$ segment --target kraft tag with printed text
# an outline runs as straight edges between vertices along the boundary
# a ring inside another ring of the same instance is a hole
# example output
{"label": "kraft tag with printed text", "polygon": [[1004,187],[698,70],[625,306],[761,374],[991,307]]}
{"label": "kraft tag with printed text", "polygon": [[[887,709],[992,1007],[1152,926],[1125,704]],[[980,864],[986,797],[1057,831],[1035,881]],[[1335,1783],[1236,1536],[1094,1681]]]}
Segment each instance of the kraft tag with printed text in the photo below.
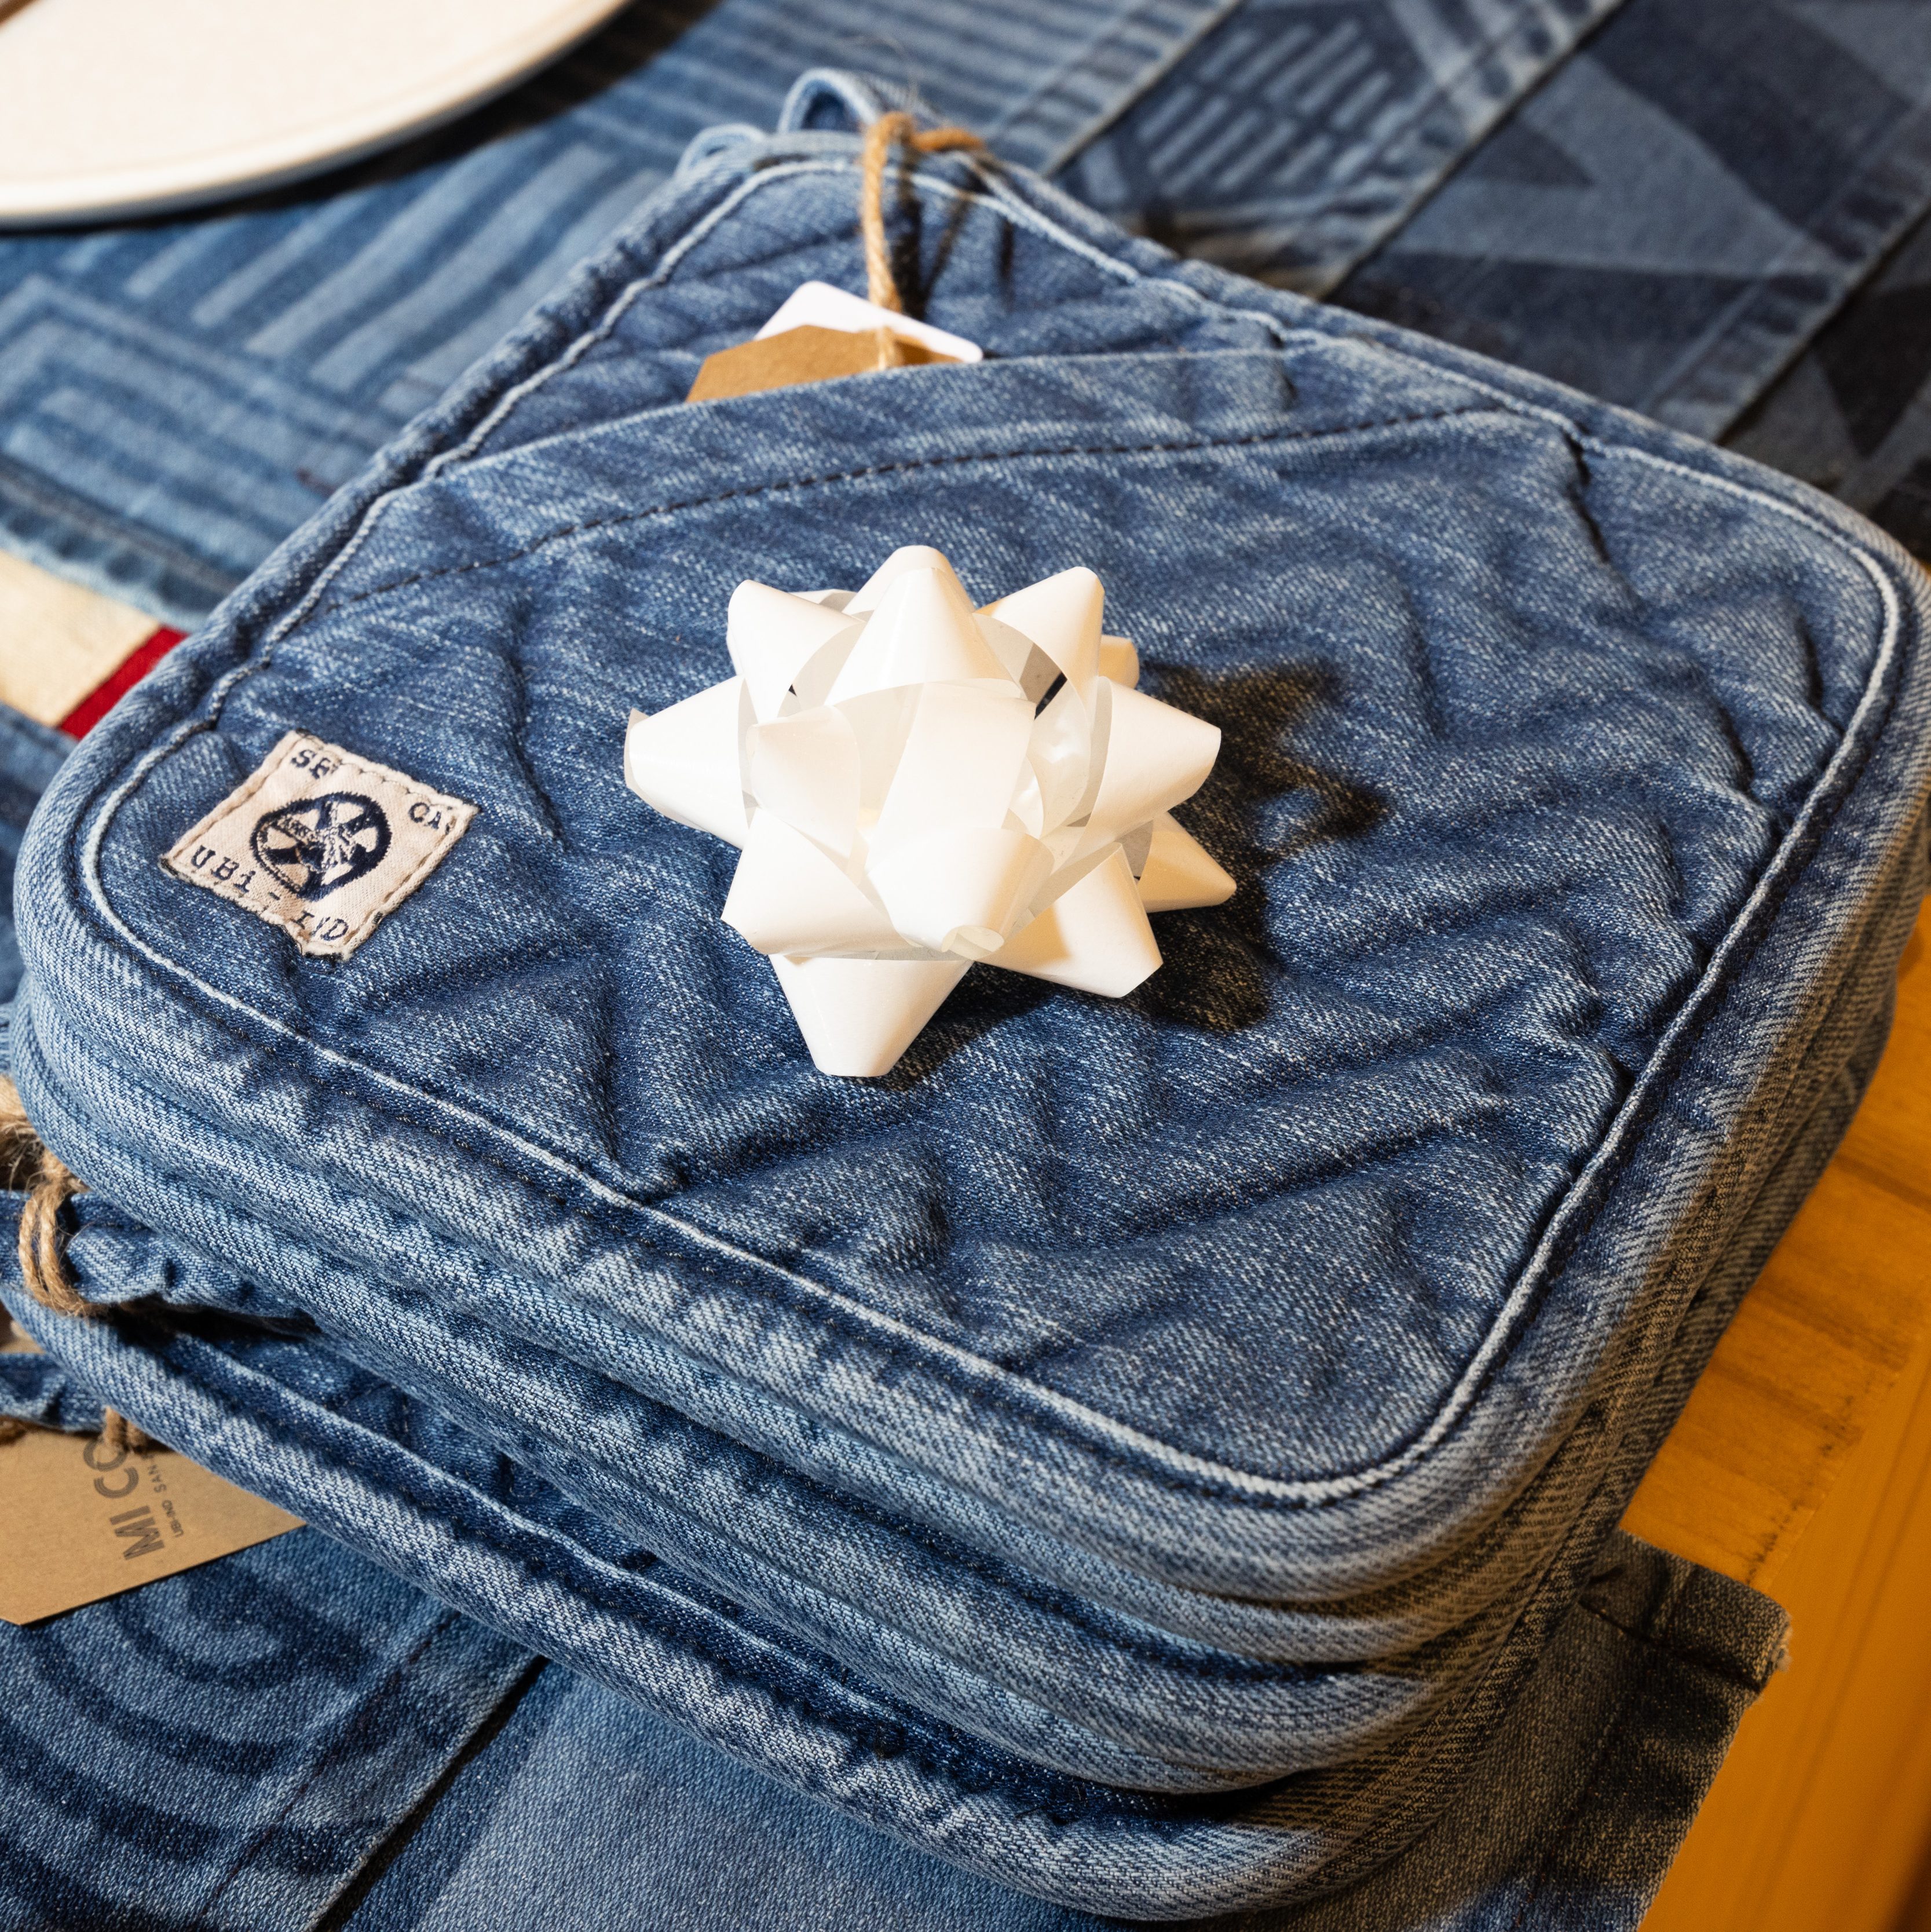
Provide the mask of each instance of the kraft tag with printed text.
{"label": "kraft tag with printed text", "polygon": [[190,1568],[301,1526],[298,1518],[235,1486],[178,1454],[158,1447],[134,1451],[107,1448],[100,1437],[33,1430],[0,1448],[0,1496],[4,1502],[7,1533],[0,1540],[0,1619],[24,1625]]}

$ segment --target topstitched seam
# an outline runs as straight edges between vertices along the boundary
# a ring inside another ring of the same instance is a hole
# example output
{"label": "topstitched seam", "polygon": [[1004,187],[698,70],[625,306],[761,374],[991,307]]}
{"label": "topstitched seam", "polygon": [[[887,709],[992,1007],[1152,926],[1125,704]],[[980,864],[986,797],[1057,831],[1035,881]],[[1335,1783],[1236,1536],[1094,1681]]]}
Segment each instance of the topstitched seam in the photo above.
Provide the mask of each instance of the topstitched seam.
{"label": "topstitched seam", "polygon": [[451,1610],[436,1618],[408,1655],[393,1664],[374,1697],[358,1703],[343,1736],[337,1738],[331,1748],[319,1751],[309,1769],[271,1820],[265,1820],[244,1844],[212,1890],[202,1899],[193,1923],[204,1927],[218,1900],[242,1870],[325,1772],[334,1767],[344,1744],[360,1736],[369,1728],[371,1708],[406,1679],[436,1640],[463,1621],[460,1613]]}
{"label": "topstitched seam", "polygon": [[[1638,1682],[1632,1673],[1624,1677],[1611,1716],[1594,1755],[1588,1778],[1548,1840],[1518,1912],[1510,1924],[1510,1932],[1520,1932],[1534,1904],[1546,1888],[1559,1856],[1567,1846],[1573,1826],[1594,1800],[1612,1762],[1613,1750],[1637,1701]],[[1624,1634],[1653,1649],[1663,1649],[1681,1598],[1679,1582],[1655,1634],[1625,1631]]]}
{"label": "topstitched seam", "polygon": [[[354,1432],[334,1445],[338,1466],[415,1515],[427,1515],[463,1542],[489,1550],[524,1574],[550,1578],[605,1612],[652,1629],[659,1640],[697,1658],[727,1681],[746,1687],[883,1756],[904,1754],[928,1775],[949,1778],[967,1792],[991,1788],[1005,1773],[988,1758],[987,1748],[945,1723],[906,1709],[860,1677],[856,1690],[841,1679],[850,1672],[832,1660],[802,1658],[790,1646],[749,1628],[715,1606],[655,1576],[629,1570],[475,1488],[468,1480],[405,1449],[402,1469],[382,1471],[354,1441],[363,1436],[391,1448],[393,1438],[292,1388],[211,1343],[175,1333],[173,1343],[215,1358],[232,1382],[261,1382],[271,1394],[271,1405],[244,1400],[238,1388],[222,1388],[223,1374],[191,1381],[166,1352],[115,1338],[115,1346],[137,1354],[168,1382],[186,1386],[193,1399],[260,1431],[298,1456],[308,1454],[284,1418],[271,1416],[269,1407],[283,1405],[316,1412],[324,1433]],[[1073,1774],[1023,1761],[994,1745],[990,1750],[1011,1759],[1036,1792],[1062,1793],[1060,1806],[1041,1805],[1060,1822],[1094,1812],[1157,1816],[1184,1801],[1161,1793],[1123,1792]],[[829,1663],[830,1674],[812,1681],[847,1693],[850,1704],[842,1714],[828,1700],[757,1676],[717,1643],[675,1627],[685,1618],[728,1629],[749,1649],[778,1657],[794,1676]],[[499,1531],[448,1516],[432,1492],[440,1484],[460,1492],[484,1518],[508,1516],[521,1538],[554,1547],[563,1564],[519,1552]],[[648,1598],[670,1600],[655,1618],[622,1601],[616,1586],[598,1574],[613,1569]],[[667,1565],[658,1565],[665,1576],[703,1588]],[[871,1704],[880,1714],[868,1718],[853,1706]],[[565,1580],[567,1569],[586,1573]],[[303,1504],[313,1515],[313,1498]]]}
{"label": "topstitched seam", "polygon": [[[1179,1636],[1177,1641],[1214,1652],[1213,1659],[1197,1658],[1109,1627],[1107,1618],[1069,1591],[1054,1592],[1016,1570],[1009,1577],[997,1561],[909,1519],[897,1519],[874,1504],[840,1496],[812,1475],[790,1470],[760,1448],[721,1436],[644,1391],[635,1390],[590,1365],[570,1359],[570,1371],[619,1395],[674,1414],[684,1426],[703,1430],[709,1440],[690,1445],[689,1460],[710,1472],[721,1469],[731,1486],[761,1486],[768,1471],[798,1483],[837,1510],[881,1534],[909,1543],[948,1570],[964,1570],[996,1590],[1008,1590],[1045,1618],[1060,1620],[1135,1660],[1210,1684],[1297,1683],[1336,1674],[1337,1666],[1291,1659],[1256,1660],[1235,1658],[1207,1640]],[[674,1487],[655,1477],[640,1474],[628,1478],[650,1497],[699,1521],[703,1520],[678,1502]],[[472,1388],[460,1393],[517,1433],[528,1431],[503,1397],[490,1398]],[[726,1528],[727,1537],[758,1562],[775,1564],[810,1588],[829,1588]],[[282,1238],[274,1225],[234,1202],[223,1202],[223,1210],[271,1238]],[[165,1184],[180,1184],[184,1178],[151,1152],[128,1156]],[[299,1319],[335,1339],[338,1348],[353,1346],[355,1340],[320,1315],[297,1310]],[[433,1297],[379,1284],[376,1291],[409,1312],[413,1304],[433,1305]],[[114,1216],[94,1224],[148,1235],[137,1222]],[[1417,1652],[1450,1633],[1442,1631],[1407,1647]],[[1366,1659],[1345,1660],[1342,1675],[1367,1668]],[[436,1373],[418,1355],[412,1366]]]}
{"label": "topstitched seam", "polygon": [[[838,1292],[687,1223],[652,1204],[640,1202],[605,1185],[532,1141],[315,1042],[308,1040],[196,978],[179,964],[149,946],[120,920],[107,902],[99,872],[100,848],[115,811],[158,762],[194,733],[211,728],[229,692],[271,662],[274,645],[311,615],[328,584],[360,547],[385,507],[409,485],[395,484],[366,505],[353,535],[326,564],[296,608],[263,640],[253,660],[240,664],[217,682],[209,696],[209,718],[185,721],[175,733],[143,757],[104,812],[85,850],[84,865],[94,910],[123,940],[194,988],[274,1031],[289,1035],[293,1044],[353,1069],[370,1079],[421,1101],[443,1115],[465,1114],[499,1142],[507,1138],[616,1206],[644,1214],[682,1240],[720,1250],[736,1265],[748,1267],[763,1279],[790,1283],[812,1298],[820,1315],[826,1302],[842,1312],[868,1345],[886,1352],[903,1352],[944,1381],[958,1365],[993,1378],[992,1384],[973,1384],[975,1395],[995,1396],[1003,1406],[1018,1408],[1027,1397],[1041,1411],[1031,1418],[1036,1426],[1051,1429],[1059,1440],[1083,1452],[1123,1460],[1126,1450],[1138,1450],[1175,1471],[1161,1486],[1198,1492],[1204,1480],[1245,1493],[1250,1506],[1326,1504],[1377,1486],[1429,1453],[1458,1426],[1505,1352],[1501,1342],[1523,1333],[1522,1316],[1547,1281],[1533,1278],[1556,1251],[1558,1241],[1572,1242],[1586,1232],[1602,1204],[1599,1191],[1581,1225],[1572,1232],[1564,1226],[1564,1217],[1616,1162],[1627,1158],[1629,1126],[1645,1124],[1668,1096],[1667,1075],[1657,1072],[1681,1043],[1687,1020],[1710,996],[1727,984],[1755,943],[1744,934],[1758,914],[1780,904],[1809,863],[1809,851],[1792,867],[1785,864],[1801,842],[1815,847],[1810,835],[1819,828],[1807,823],[1840,794],[1848,766],[1870,754],[1864,728],[1895,664],[1902,614],[1896,592],[1872,558],[1851,545],[1844,534],[1821,519],[1772,496],[1641,450],[1605,443],[1557,412],[1525,402],[1471,376],[1452,370],[1451,375],[1477,392],[1490,394],[1508,412],[1549,423],[1575,447],[1591,448],[1606,458],[1621,458],[1681,475],[1699,488],[1721,491],[1762,506],[1813,531],[1860,568],[1875,588],[1886,616],[1872,670],[1855,714],[1841,734],[1840,743],[1765,872],[1714,953],[1702,981],[1688,998],[1636,1082],[1605,1140],[1558,1204],[1543,1240],[1484,1339],[1484,1342],[1427,1429],[1417,1440],[1375,1468],[1308,1483],[1288,1483],[1192,1454],[1053,1390],[1024,1384],[1008,1370],[841,1295]],[[1210,296],[1173,278],[1150,276],[1108,256],[1018,202],[1005,183],[989,180],[994,200],[1015,219],[1075,254],[1100,260],[1117,277],[1190,295],[1204,306],[1253,320],[1284,340],[1286,327],[1276,319]],[[549,374],[580,356],[591,340],[608,328],[616,312],[667,272],[670,256],[679,255],[725,210],[713,209],[669,250],[658,276],[633,280],[606,304],[605,320],[596,329],[581,332],[544,368],[512,386],[460,448],[472,450],[522,395],[527,394]],[[768,170],[738,184],[727,200],[733,207],[754,187],[784,175],[814,170],[814,164],[806,166]],[[1075,1433],[1072,1424],[1096,1430],[1123,1446],[1108,1450]],[[1412,359],[1399,350],[1371,342],[1370,350],[1399,364]],[[577,1214],[584,1209],[538,1186],[532,1190]],[[459,1147],[464,1144],[445,1129],[422,1128],[424,1132]],[[364,1098],[360,1102],[376,1113],[393,1113],[381,1102]],[[461,452],[446,449],[430,461],[432,469]],[[502,1172],[500,1157],[491,1152],[480,1156]],[[933,185],[955,195],[959,191],[941,180]],[[704,1273],[715,1274],[716,1265],[695,1261]],[[217,1017],[217,1023],[232,1030],[234,1021]],[[1418,365],[1432,374],[1440,374],[1425,362]],[[1330,340],[1327,346],[1339,350],[1345,344]],[[1726,957],[1741,948],[1742,958]]]}
{"label": "topstitched seam", "polygon": [[925,470],[1021,460],[1095,455],[1125,456],[1231,448],[1267,443],[1322,440],[1465,416],[1501,414],[1492,402],[1456,405],[1306,430],[1271,430],[1228,437],[1200,437],[1133,443],[1022,446],[1002,451],[967,452],[790,478],[659,504],[646,509],[586,519],[546,532],[517,550],[421,572],[349,594],[310,610],[302,622],[325,619],[359,603],[439,578],[502,567],[571,537],[722,502]]}
{"label": "topstitched seam", "polygon": [[[652,1595],[668,1594],[706,1628],[722,1623],[755,1653],[781,1659],[786,1682],[759,1675],[750,1659],[730,1657],[721,1645],[678,1626],[674,1614],[661,1622],[625,1604],[601,1573],[617,1566],[559,1532],[478,1492],[464,1478],[405,1450],[400,1470],[387,1469],[350,1444],[337,1444],[340,1465],[359,1483],[415,1516],[426,1511],[460,1541],[489,1553],[524,1576],[552,1580],[603,1612],[643,1624],[673,1652],[696,1660],[722,1679],[880,1758],[903,1756],[918,1770],[972,1802],[991,1796],[1009,1826],[1036,1815],[1062,1834],[1074,1828],[1135,1824],[1157,1832],[1188,1820],[1175,1815],[1190,1806],[1209,1830],[1216,1828],[1213,1795],[1124,1792],[970,1739],[946,1723],[907,1713],[861,1678],[853,1687],[835,1664],[830,1677],[798,1677],[810,1669],[791,1647],[740,1625],[730,1614],[658,1581],[646,1586]],[[258,1431],[297,1457],[309,1455],[281,1409],[315,1410],[322,1431],[387,1445],[393,1439],[298,1391],[210,1342],[178,1334],[167,1337],[178,1346],[212,1355],[228,1373],[190,1378],[167,1352],[113,1337],[112,1346],[133,1354],[148,1379],[184,1388],[189,1400]],[[481,1522],[462,1526],[445,1513],[425,1489],[445,1484],[481,1505]],[[511,1546],[526,1540],[555,1550],[561,1563]],[[513,1540],[486,1525],[496,1516],[509,1516],[518,1534]],[[242,1388],[258,1382],[269,1391],[269,1402],[244,1400]],[[1265,1796],[1264,1785],[1225,1795],[1250,1801]],[[313,1515],[312,1505],[299,1496],[289,1499]],[[1231,1833],[1249,1840],[1255,1834],[1236,1824]],[[632,1584],[646,1585],[643,1575],[622,1572]],[[1619,1712],[1630,1694],[1626,1683],[1618,1699]]]}

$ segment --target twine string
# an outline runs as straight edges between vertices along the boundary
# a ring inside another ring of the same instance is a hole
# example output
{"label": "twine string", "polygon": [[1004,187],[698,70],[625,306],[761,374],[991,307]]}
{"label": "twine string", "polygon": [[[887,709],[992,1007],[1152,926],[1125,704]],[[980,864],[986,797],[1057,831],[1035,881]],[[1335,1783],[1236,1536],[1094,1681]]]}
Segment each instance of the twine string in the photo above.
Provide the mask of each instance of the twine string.
{"label": "twine string", "polygon": [[[37,1136],[11,1082],[0,1076],[0,1163],[10,1184],[28,1183],[18,1232],[18,1257],[24,1284],[36,1300],[62,1316],[86,1317],[97,1311],[79,1293],[67,1262],[59,1212],[68,1200],[86,1186]],[[118,1412],[103,1406],[100,1439],[109,1451],[123,1454],[152,1447],[151,1438]],[[0,1418],[0,1445],[16,1438],[28,1426],[15,1418]],[[0,1335],[12,1327],[9,1319]]]}
{"label": "twine string", "polygon": [[862,152],[860,218],[867,272],[868,299],[874,304],[900,314],[905,310],[893,268],[886,236],[883,202],[885,174],[893,148],[898,143],[920,154],[984,147],[978,136],[956,126],[921,131],[911,114],[899,110],[881,116],[865,128]]}
{"label": "twine string", "polygon": [[117,1456],[146,1450],[155,1446],[152,1439],[125,1416],[113,1408],[103,1406],[99,1438],[103,1448]]}
{"label": "twine string", "polygon": [[30,1294],[45,1306],[67,1316],[83,1316],[92,1312],[91,1305],[79,1294],[65,1259],[64,1232],[59,1222],[60,1210],[75,1192],[85,1190],[83,1184],[51,1150],[41,1148],[38,1170],[21,1214],[18,1236],[18,1253],[22,1278]]}

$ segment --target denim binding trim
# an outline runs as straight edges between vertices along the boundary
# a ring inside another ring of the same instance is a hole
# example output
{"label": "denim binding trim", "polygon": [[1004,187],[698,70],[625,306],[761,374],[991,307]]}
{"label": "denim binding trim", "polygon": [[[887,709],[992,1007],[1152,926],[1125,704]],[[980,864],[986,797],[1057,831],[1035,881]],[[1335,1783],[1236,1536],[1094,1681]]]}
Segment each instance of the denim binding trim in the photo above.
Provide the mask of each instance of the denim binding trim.
{"label": "denim binding trim", "polygon": [[[1308,1481],[1273,1478],[1192,1454],[876,1310],[612,1187],[525,1136],[307,1037],[204,981],[145,943],[120,920],[107,900],[100,871],[100,849],[119,807],[154,767],[193,735],[214,728],[229,692],[271,663],[275,645],[312,616],[329,583],[357,553],[391,500],[471,453],[519,403],[602,340],[637,296],[667,280],[682,259],[754,191],[797,174],[853,172],[851,162],[809,160],[775,165],[747,178],[664,251],[655,272],[628,284],[608,304],[601,320],[541,368],[511,386],[460,442],[423,464],[420,476],[390,486],[367,506],[356,528],[295,607],[207,696],[207,716],[186,721],[143,757],[100,812],[81,858],[89,897],[97,916],[133,952],[214,1002],[361,1076],[505,1142],[602,1202],[663,1224],[685,1242],[803,1290],[808,1298],[935,1367],[964,1372],[982,1393],[1035,1402],[1046,1426],[1072,1426],[1164,1468],[1175,1485],[1232,1490],[1258,1505],[1321,1506],[1378,1487],[1418,1463],[1449,1436],[1516,1339],[1560,1246],[1584,1231],[1601,1202],[1586,1199],[1664,1094],[1688,1032],[1747,958],[1759,916],[1786,893],[1810,855],[1798,855],[1868,748],[1864,742],[1898,655],[1903,613],[1896,592],[1872,558],[1823,519],[1765,493],[1642,450],[1610,445],[1559,412],[1521,400],[1458,370],[1456,379],[1492,397],[1503,410],[1552,425],[1575,448],[1651,466],[1778,513],[1837,547],[1870,581],[1884,613],[1882,634],[1865,688],[1832,757],[1596,1150],[1575,1179],[1483,1340],[1432,1420],[1399,1454],[1366,1469]],[[954,184],[938,170],[925,186],[959,200],[994,206],[1016,224],[1124,280],[1183,291],[1203,305],[1258,320],[1281,341],[1316,334],[1329,349],[1348,347],[1315,331],[1290,329],[1264,312],[1234,306],[1172,277],[1149,275],[1093,247],[1014,199],[992,165],[973,157],[953,157],[951,164],[976,176],[985,194]],[[1402,352],[1377,343],[1359,346],[1394,359]]]}

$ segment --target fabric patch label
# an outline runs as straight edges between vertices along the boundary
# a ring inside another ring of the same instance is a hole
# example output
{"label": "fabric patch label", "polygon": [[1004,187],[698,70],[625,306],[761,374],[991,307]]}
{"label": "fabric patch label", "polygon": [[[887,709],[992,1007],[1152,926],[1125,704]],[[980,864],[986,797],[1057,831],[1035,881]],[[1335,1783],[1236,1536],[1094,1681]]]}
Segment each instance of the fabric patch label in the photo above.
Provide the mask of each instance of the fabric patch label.
{"label": "fabric patch label", "polygon": [[346,958],[436,869],[467,827],[478,808],[304,733],[286,733],[255,772],[177,842],[161,861],[170,874],[218,894],[284,929],[306,955]]}

